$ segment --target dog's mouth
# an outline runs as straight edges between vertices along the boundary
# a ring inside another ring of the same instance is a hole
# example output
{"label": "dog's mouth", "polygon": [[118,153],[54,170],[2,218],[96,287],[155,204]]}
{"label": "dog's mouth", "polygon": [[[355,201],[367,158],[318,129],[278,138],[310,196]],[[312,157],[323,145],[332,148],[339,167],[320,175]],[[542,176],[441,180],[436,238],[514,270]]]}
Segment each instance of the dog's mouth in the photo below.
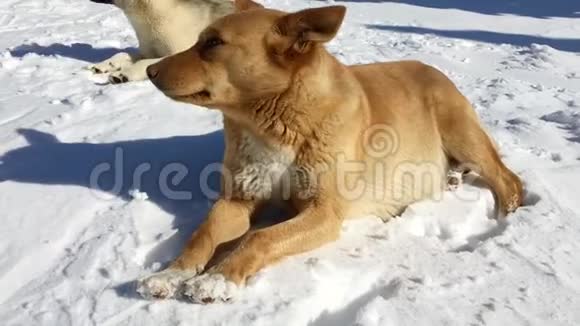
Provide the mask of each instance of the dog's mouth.
{"label": "dog's mouth", "polygon": [[180,95],[172,96],[175,100],[187,102],[205,102],[211,99],[211,93],[208,91],[204,89],[204,90],[187,95]]}
{"label": "dog's mouth", "polygon": [[157,88],[168,97],[176,101],[194,104],[202,105],[208,103],[212,98],[212,94],[208,89],[204,88],[199,91],[195,92],[187,92],[187,90],[174,89],[161,87],[158,84],[154,83]]}

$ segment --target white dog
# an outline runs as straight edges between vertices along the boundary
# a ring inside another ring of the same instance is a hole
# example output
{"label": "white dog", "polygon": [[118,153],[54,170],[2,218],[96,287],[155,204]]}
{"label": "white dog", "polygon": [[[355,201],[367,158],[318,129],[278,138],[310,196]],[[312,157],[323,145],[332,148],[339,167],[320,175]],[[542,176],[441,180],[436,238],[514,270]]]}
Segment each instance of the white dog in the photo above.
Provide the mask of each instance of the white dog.
{"label": "white dog", "polygon": [[87,68],[97,74],[108,73],[110,82],[114,84],[147,79],[146,68],[166,56],[172,55],[187,49],[196,43],[199,33],[208,25],[216,19],[234,11],[234,4],[229,0],[90,0],[95,3],[113,4],[122,10],[127,17],[134,29],[139,43],[139,50],[138,54],[119,53],[100,63],[91,65]]}

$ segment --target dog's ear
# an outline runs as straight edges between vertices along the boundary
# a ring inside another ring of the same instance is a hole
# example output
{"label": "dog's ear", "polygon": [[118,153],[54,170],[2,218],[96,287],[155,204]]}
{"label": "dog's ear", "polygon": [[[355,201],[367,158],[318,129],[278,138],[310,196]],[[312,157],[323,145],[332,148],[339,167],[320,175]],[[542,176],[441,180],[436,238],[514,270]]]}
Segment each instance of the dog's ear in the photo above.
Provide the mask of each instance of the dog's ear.
{"label": "dog's ear", "polygon": [[295,55],[308,52],[314,42],[319,43],[327,42],[335,37],[341,25],[345,15],[346,9],[344,6],[328,6],[330,7],[313,8],[303,10],[283,16],[275,23],[274,30],[275,37],[271,39],[271,45],[273,45],[276,53],[280,54],[290,52]]}
{"label": "dog's ear", "polygon": [[262,5],[251,0],[234,0],[234,3],[236,11],[239,12],[248,10],[253,9],[260,9],[265,7]]}

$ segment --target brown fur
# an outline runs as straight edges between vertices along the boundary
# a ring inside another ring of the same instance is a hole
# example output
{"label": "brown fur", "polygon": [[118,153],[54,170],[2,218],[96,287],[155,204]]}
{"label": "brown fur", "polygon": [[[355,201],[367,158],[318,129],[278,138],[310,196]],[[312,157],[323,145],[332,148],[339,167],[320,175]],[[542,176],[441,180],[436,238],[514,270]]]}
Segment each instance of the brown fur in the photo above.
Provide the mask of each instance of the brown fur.
{"label": "brown fur", "polygon": [[[224,275],[225,279],[240,285],[259,270],[287,256],[311,250],[338,238],[342,222],[348,217],[374,214],[387,220],[415,201],[440,196],[446,184],[446,175],[451,161],[467,165],[482,176],[496,194],[500,212],[505,215],[521,205],[522,185],[519,178],[503,164],[492,142],[482,128],[469,103],[448,78],[434,68],[416,61],[408,61],[346,66],[337,61],[322,45],[334,37],[343,19],[345,8],[338,6],[305,10],[292,14],[260,8],[249,0],[236,2],[239,12],[216,21],[202,33],[197,44],[189,50],[166,59],[148,68],[151,81],[167,95],[176,100],[222,110],[226,142],[222,198],[216,203],[205,222],[195,233],[181,255],[169,270],[201,270],[209,261],[218,245],[236,239],[241,239],[236,249],[207,273]],[[287,200],[300,212],[289,221],[255,231],[250,231],[250,217],[258,204],[273,198]],[[282,173],[276,177],[270,175],[276,164]],[[342,174],[352,166],[357,173]],[[348,192],[357,186],[362,186],[360,192]]]}

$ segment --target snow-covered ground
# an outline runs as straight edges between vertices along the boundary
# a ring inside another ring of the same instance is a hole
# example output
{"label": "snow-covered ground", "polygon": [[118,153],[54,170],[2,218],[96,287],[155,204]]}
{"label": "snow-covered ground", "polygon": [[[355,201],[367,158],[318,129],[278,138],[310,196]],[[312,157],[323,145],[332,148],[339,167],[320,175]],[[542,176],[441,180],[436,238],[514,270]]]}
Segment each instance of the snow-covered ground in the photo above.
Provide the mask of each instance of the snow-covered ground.
{"label": "snow-covered ground", "polygon": [[[412,58],[431,63],[447,73],[473,102],[482,120],[498,143],[505,161],[524,178],[528,190],[526,205],[502,223],[490,218],[494,202],[489,191],[473,182],[439,202],[421,202],[409,208],[403,216],[387,224],[371,218],[346,223],[339,242],[287,260],[260,273],[232,303],[199,306],[177,301],[144,301],[136,295],[133,280],[158,269],[178,253],[180,247],[211,205],[200,190],[200,171],[210,163],[219,161],[223,146],[220,114],[166,100],[148,81],[115,86],[81,68],[137,43],[123,15],[115,8],[82,0],[1,0],[0,11],[0,320],[2,325],[329,325],[580,325],[580,49],[580,1],[570,0],[468,0],[332,1],[348,6],[347,18],[338,38],[328,46],[346,64]],[[281,10],[326,5],[320,1],[291,0],[264,2]],[[173,168],[187,167],[189,175],[176,185],[161,183],[170,163]],[[183,199],[167,199],[166,189],[188,191]],[[92,189],[91,174],[100,181],[101,191]]]}

